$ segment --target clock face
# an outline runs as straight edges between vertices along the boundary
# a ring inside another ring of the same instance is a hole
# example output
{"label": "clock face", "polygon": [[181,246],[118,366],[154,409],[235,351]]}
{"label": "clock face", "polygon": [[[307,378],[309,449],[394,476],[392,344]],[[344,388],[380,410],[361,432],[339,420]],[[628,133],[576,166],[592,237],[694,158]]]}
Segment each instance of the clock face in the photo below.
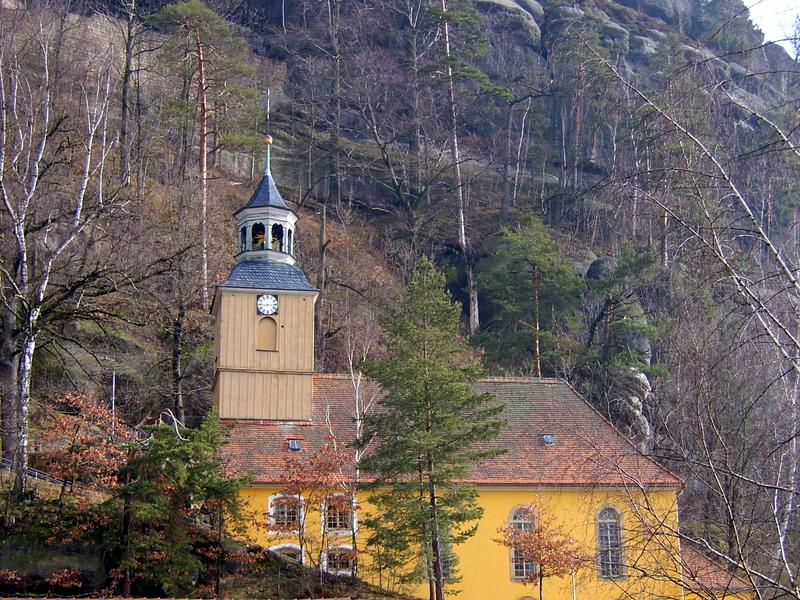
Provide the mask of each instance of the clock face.
{"label": "clock face", "polygon": [[276,297],[270,294],[258,295],[256,306],[258,314],[265,315],[272,315],[277,313],[278,307],[278,301]]}

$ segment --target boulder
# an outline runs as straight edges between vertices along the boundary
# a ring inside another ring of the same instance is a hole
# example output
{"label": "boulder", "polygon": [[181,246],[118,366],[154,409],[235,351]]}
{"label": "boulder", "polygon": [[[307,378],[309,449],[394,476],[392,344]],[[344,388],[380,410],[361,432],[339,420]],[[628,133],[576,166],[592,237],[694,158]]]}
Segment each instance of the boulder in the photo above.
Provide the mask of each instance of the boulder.
{"label": "boulder", "polygon": [[547,20],[578,20],[583,18],[585,14],[584,11],[576,7],[573,7],[561,5],[562,6],[554,6],[547,11]]}
{"label": "boulder", "polygon": [[541,31],[532,13],[513,0],[477,0],[476,7],[486,17],[487,23],[494,33],[513,40],[520,46],[538,49],[541,39]]}
{"label": "boulder", "polygon": [[640,36],[631,36],[629,44],[629,53],[628,55],[631,60],[645,63],[649,61],[651,57],[657,54],[658,50],[658,42],[655,40],[648,37]]}
{"label": "boulder", "polygon": [[533,16],[535,20],[539,23],[543,21],[544,17],[544,10],[541,4],[535,0],[515,0],[517,4],[527,12]]}
{"label": "boulder", "polygon": [[618,3],[660,20],[676,28],[682,32],[686,30],[691,22],[693,11],[691,0],[618,0]]}
{"label": "boulder", "polygon": [[629,51],[629,32],[623,27],[612,21],[603,21],[600,27],[600,39],[602,44],[610,50],[612,57],[623,57],[627,55]]}
{"label": "boulder", "polygon": [[617,266],[617,260],[610,256],[600,256],[592,262],[587,271],[586,276],[589,279],[600,281],[604,281],[610,279],[615,273]]}
{"label": "boulder", "polygon": [[647,335],[640,329],[636,327],[622,327],[615,328],[611,342],[614,354],[623,353],[635,353],[641,356],[643,363],[649,365],[651,360],[652,354],[651,344]]}

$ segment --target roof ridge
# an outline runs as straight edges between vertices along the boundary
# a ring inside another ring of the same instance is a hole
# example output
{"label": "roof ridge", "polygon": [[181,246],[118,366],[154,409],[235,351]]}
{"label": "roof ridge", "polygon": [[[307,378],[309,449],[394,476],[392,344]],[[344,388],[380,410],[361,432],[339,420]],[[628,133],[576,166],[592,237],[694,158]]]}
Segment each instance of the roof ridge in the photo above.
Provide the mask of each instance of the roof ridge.
{"label": "roof ridge", "polygon": [[[507,382],[533,383],[537,382],[556,383],[567,383],[562,378],[554,377],[511,376],[489,376],[478,378],[475,382],[496,382],[500,383]],[[342,378],[347,379],[351,378],[351,374],[346,372],[340,373],[323,372],[314,374],[315,377],[330,379],[335,379]]]}
{"label": "roof ridge", "polygon": [[546,382],[550,383],[557,382],[563,382],[563,379],[556,377],[540,377],[516,375],[493,375],[491,376],[482,377],[477,380],[479,382],[522,382],[526,383],[531,382]]}

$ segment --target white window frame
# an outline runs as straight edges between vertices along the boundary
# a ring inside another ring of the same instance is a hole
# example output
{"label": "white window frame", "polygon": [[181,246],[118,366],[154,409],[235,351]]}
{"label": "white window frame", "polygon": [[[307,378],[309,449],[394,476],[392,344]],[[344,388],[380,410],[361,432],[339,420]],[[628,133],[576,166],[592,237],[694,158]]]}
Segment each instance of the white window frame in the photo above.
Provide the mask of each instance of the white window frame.
{"label": "white window frame", "polygon": [[340,545],[330,546],[323,552],[322,559],[322,570],[328,573],[339,575],[352,575],[352,569],[342,570],[329,570],[328,565],[328,556],[331,551],[348,551],[352,553],[353,549],[352,545]]}
{"label": "white window frame", "polygon": [[269,550],[276,553],[280,553],[280,550],[287,549],[297,550],[300,554],[300,564],[305,564],[305,549],[301,549],[299,545],[295,544],[287,543],[283,543],[285,544],[280,544],[269,547]]}
{"label": "white window frame", "polygon": [[[302,496],[298,496],[286,494],[274,494],[269,497],[268,502],[268,509],[267,516],[269,533],[273,535],[288,534],[297,534],[303,526],[305,515],[305,502]],[[298,503],[298,528],[291,530],[284,529],[280,526],[276,525],[275,521],[274,506],[277,500],[291,500]]]}
{"label": "white window frame", "polygon": [[[356,504],[355,499],[348,494],[344,493],[336,493],[332,494],[328,494],[323,500],[321,504],[321,527],[323,534],[326,533],[336,535],[340,535],[345,533],[350,534],[353,532],[358,532],[357,527]],[[341,497],[350,498],[350,513],[351,523],[350,527],[344,528],[328,528],[327,521],[328,504],[327,499],[329,497]]]}
{"label": "white window frame", "polygon": [[[623,519],[622,512],[613,505],[604,505],[597,511],[595,520],[596,530],[597,565],[599,578],[605,580],[616,580],[623,579],[627,576],[625,567],[624,550]],[[604,549],[601,544],[601,523],[605,523],[610,522],[607,520],[601,521],[601,515],[608,510],[613,511],[616,516],[616,522],[618,542],[617,546],[618,558],[617,566],[618,572],[615,574],[604,574],[601,557],[602,553],[612,551],[612,548]]]}
{"label": "white window frame", "polygon": [[[530,573],[527,568],[523,568],[526,574],[522,575],[517,574],[516,569],[516,555],[518,550],[512,547],[509,552],[510,566],[510,573],[512,581],[517,582],[526,582],[530,576],[538,572],[538,564],[532,561],[522,561],[525,565],[530,564]],[[508,520],[508,525],[513,528],[526,529],[522,527],[515,527],[515,524],[529,524],[532,531],[536,526],[537,514],[530,515],[531,520],[516,519],[516,516],[520,511],[529,509],[525,506],[515,506],[510,512]]]}

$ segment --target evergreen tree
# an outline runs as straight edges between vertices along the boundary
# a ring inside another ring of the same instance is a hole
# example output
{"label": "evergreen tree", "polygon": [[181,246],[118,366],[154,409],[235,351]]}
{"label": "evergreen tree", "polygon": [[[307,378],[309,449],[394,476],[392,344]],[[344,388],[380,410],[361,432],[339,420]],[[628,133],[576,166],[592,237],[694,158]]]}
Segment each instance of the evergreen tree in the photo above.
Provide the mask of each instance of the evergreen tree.
{"label": "evergreen tree", "polygon": [[425,259],[416,272],[400,307],[388,315],[383,324],[390,358],[369,364],[366,371],[387,391],[379,414],[367,416],[361,444],[372,443],[371,452],[363,463],[364,470],[375,478],[371,500],[378,515],[366,519],[366,525],[372,529],[367,545],[378,548],[406,578],[414,578],[419,559],[423,559],[423,573],[416,572],[430,582],[431,599],[443,600],[445,581],[453,579],[453,566],[445,548],[463,542],[475,533],[482,510],[478,505],[476,487],[460,483],[466,476],[470,465],[501,452],[486,445],[501,432],[503,422],[498,416],[502,408],[487,394],[475,392],[473,385],[481,370],[480,361],[469,352],[460,334],[460,310],[444,290],[445,278]]}
{"label": "evergreen tree", "polygon": [[535,376],[542,376],[543,371],[551,374],[558,371],[558,361],[563,359],[565,349],[564,338],[575,325],[575,313],[580,301],[581,283],[568,259],[548,228],[538,217],[532,217],[528,223],[513,229],[504,228],[493,255],[486,263],[480,275],[481,284],[494,310],[487,324],[487,330],[475,338],[475,342],[485,347],[492,362],[528,370],[528,365],[518,362],[530,356],[530,372]]}
{"label": "evergreen tree", "polygon": [[[198,167],[200,190],[200,204],[201,298],[203,309],[208,309],[208,207],[209,151],[213,151],[212,160],[221,144],[220,135],[231,130],[231,141],[240,146],[253,145],[252,132],[247,132],[247,124],[225,117],[230,114],[240,114],[252,123],[255,93],[240,84],[238,80],[254,71],[245,61],[247,47],[238,29],[200,0],[190,0],[165,6],[149,20],[152,24],[170,34],[162,53],[169,61],[179,65],[183,75],[182,99],[187,116],[196,114],[196,119],[186,119],[186,125],[193,124],[197,125]],[[189,90],[193,84],[196,90],[194,101],[189,102]],[[185,137],[184,162],[190,142]]]}
{"label": "evergreen tree", "polygon": [[130,446],[128,463],[120,470],[121,483],[108,503],[109,509],[122,514],[122,525],[119,537],[113,536],[111,554],[119,557],[118,571],[121,575],[123,595],[128,596],[133,588],[140,592],[183,595],[194,591],[205,570],[204,559],[214,558],[216,587],[219,594],[219,576],[224,555],[223,538],[225,534],[243,533],[245,515],[239,491],[249,480],[242,477],[226,478],[217,450],[223,441],[223,434],[217,418],[211,417],[200,428],[188,429],[173,421],[148,428],[149,437]]}

